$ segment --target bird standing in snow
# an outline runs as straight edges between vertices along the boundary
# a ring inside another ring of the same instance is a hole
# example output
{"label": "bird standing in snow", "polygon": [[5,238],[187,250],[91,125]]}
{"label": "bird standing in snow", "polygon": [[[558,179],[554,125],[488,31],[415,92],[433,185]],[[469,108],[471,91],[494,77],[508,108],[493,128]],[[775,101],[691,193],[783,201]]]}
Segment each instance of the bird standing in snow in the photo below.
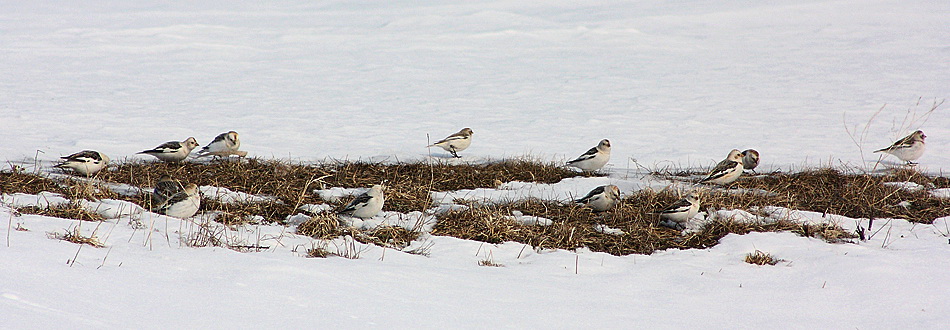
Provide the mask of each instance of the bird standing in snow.
{"label": "bird standing in snow", "polygon": [[700,183],[710,183],[725,186],[730,184],[738,179],[741,175],[743,171],[743,155],[739,150],[733,149],[729,154],[727,158],[717,164],[717,166],[709,173],[707,177],[701,180]]}
{"label": "bird standing in snow", "polygon": [[451,153],[456,158],[462,158],[456,153],[466,149],[470,146],[473,133],[472,128],[463,128],[462,130],[447,137],[428,146],[427,147],[437,146]]}
{"label": "bird standing in snow", "polygon": [[163,175],[157,182],[151,196],[151,211],[157,213],[179,218],[187,218],[192,216],[197,212],[200,207],[200,197],[197,185],[192,183],[184,186],[178,181],[173,179],[167,175]]}
{"label": "bird standing in snow", "polygon": [[341,213],[364,219],[373,217],[381,211],[385,201],[383,193],[383,186],[379,185],[374,185],[370,190],[358,196],[343,209]]}
{"label": "bird standing in snow", "polygon": [[160,160],[167,162],[179,162],[185,159],[193,149],[199,146],[194,137],[190,137],[183,141],[172,141],[164,143],[153,149],[143,151],[138,154],[146,154],[154,156]]}
{"label": "bird standing in snow", "polygon": [[248,152],[239,150],[241,144],[238,133],[234,131],[230,131],[225,133],[220,134],[214,138],[212,142],[198,151],[198,157],[212,156],[221,157],[227,157],[231,155],[237,155],[240,157],[245,157]]}
{"label": "bird standing in snow", "polygon": [[663,210],[656,213],[660,215],[661,220],[660,224],[667,227],[678,230],[683,230],[687,221],[697,214],[700,206],[699,195],[697,192],[691,192],[685,197],[675,202]]}
{"label": "bird standing in snow", "polygon": [[742,152],[743,158],[742,157],[743,168],[747,170],[754,170],[759,164],[759,160],[760,160],[758,151],[752,149],[748,149]]}
{"label": "bird standing in snow", "polygon": [[893,143],[891,146],[875,151],[875,153],[882,152],[890,154],[904,161],[909,165],[917,165],[913,161],[921,157],[925,150],[925,141],[926,135],[920,130],[919,130]]}
{"label": "bird standing in snow", "polygon": [[106,167],[110,161],[109,157],[100,152],[91,150],[85,150],[63,157],[62,156],[63,162],[53,166],[57,168],[69,168],[82,175],[89,176],[96,173]]}
{"label": "bird standing in snow", "polygon": [[567,165],[578,168],[584,171],[591,172],[599,170],[609,161],[611,146],[609,140],[603,138],[597,146],[590,149],[576,159],[567,162]]}
{"label": "bird standing in snow", "polygon": [[615,185],[603,185],[605,186],[600,186],[592,190],[584,197],[575,201],[577,203],[584,204],[597,212],[604,212],[616,206],[620,200],[621,190]]}

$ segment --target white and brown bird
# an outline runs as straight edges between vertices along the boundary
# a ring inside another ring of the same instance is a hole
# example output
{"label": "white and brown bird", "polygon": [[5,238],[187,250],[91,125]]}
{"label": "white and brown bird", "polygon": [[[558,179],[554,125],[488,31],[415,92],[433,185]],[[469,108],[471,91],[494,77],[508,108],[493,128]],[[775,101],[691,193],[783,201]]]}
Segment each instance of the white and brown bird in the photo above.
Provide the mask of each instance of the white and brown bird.
{"label": "white and brown bird", "polygon": [[743,171],[743,155],[739,150],[733,149],[729,154],[726,159],[718,163],[708,175],[708,176],[700,181],[700,183],[708,183],[726,186],[732,183],[740,177]]}
{"label": "white and brown bird", "polygon": [[192,183],[184,186],[178,181],[173,179],[169,175],[164,175],[157,181],[151,197],[151,211],[157,213],[184,219],[192,216],[197,213],[200,206],[200,196],[197,185]]}
{"label": "white and brown bird", "polygon": [[191,152],[195,148],[199,146],[194,137],[190,137],[183,141],[172,141],[164,143],[155,148],[137,153],[140,154],[146,154],[154,156],[162,161],[169,162],[179,162],[185,159]]}
{"label": "white and brown bird", "polygon": [[603,212],[613,208],[620,202],[621,190],[615,185],[606,185],[597,187],[592,190],[584,197],[574,201],[577,203],[584,204],[597,212]]}
{"label": "white and brown bird", "polygon": [[567,162],[567,166],[570,166],[578,168],[584,171],[591,172],[596,171],[604,167],[609,160],[610,157],[611,147],[609,140],[603,138],[598,145],[592,148],[577,158]]}
{"label": "white and brown bird", "polygon": [[107,166],[110,161],[109,157],[100,152],[91,150],[84,150],[64,157],[60,157],[64,160],[59,164],[53,166],[57,168],[67,168],[86,176],[90,176],[98,172]]}
{"label": "white and brown bird", "polygon": [[882,152],[890,154],[898,158],[903,161],[907,162],[907,165],[916,165],[913,161],[919,159],[923,154],[926,148],[925,141],[926,135],[920,130],[918,130],[913,133],[893,143],[891,146],[875,151],[875,153]]}
{"label": "white and brown bird", "polygon": [[700,197],[698,192],[690,192],[687,196],[675,202],[663,210],[655,213],[659,214],[661,219],[660,224],[661,225],[678,230],[683,230],[688,220],[697,214],[700,206]]}
{"label": "white and brown bird", "polygon": [[375,185],[366,192],[358,196],[345,207],[340,213],[363,219],[371,218],[378,214],[382,209],[385,202],[383,191],[383,186],[379,185]]}
{"label": "white and brown bird", "polygon": [[225,133],[222,133],[215,137],[212,142],[197,152],[198,157],[212,156],[221,157],[228,157],[231,155],[236,155],[240,157],[245,157],[248,152],[239,150],[241,144],[238,133],[234,131],[230,131]]}
{"label": "white and brown bird", "polygon": [[457,153],[468,148],[471,144],[473,132],[471,128],[463,128],[462,130],[447,137],[426,147],[431,147],[436,146],[441,148],[446,151],[450,152],[455,158],[461,158]]}
{"label": "white and brown bird", "polygon": [[742,157],[743,168],[747,170],[754,170],[758,166],[760,161],[759,152],[753,149],[748,149],[742,152],[743,158]]}

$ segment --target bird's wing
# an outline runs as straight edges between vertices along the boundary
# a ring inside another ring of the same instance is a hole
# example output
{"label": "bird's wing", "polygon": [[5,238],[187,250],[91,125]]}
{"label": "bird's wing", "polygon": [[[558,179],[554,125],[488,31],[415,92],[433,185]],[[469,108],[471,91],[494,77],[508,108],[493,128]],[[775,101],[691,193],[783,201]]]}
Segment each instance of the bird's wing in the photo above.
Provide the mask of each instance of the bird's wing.
{"label": "bird's wing", "polygon": [[358,196],[351,202],[346,206],[342,212],[349,212],[354,211],[359,208],[367,204],[372,198],[369,194],[365,193]]}
{"label": "bird's wing", "polygon": [[684,212],[688,210],[692,206],[691,202],[684,198],[684,199],[679,200],[663,210],[656,213],[662,214],[667,213],[675,213]]}
{"label": "bird's wing", "polygon": [[101,155],[97,151],[85,150],[60,158],[70,161],[84,162],[101,161],[102,159]]}
{"label": "bird's wing", "polygon": [[183,147],[181,143],[177,141],[171,141],[162,144],[157,147],[153,149],[146,150],[139,153],[173,153],[179,151]]}
{"label": "bird's wing", "polygon": [[568,164],[570,164],[590,159],[594,158],[597,154],[599,150],[595,147],[590,149],[576,159],[569,161]]}
{"label": "bird's wing", "polygon": [[599,194],[603,194],[605,190],[604,186],[601,186],[596,188],[591,191],[584,197],[575,201],[577,203],[586,203],[590,202],[593,197]]}
{"label": "bird's wing", "polygon": [[728,159],[719,163],[710,173],[706,178],[702,180],[702,182],[716,179],[725,175],[735,170],[735,168],[739,163],[735,161],[729,160]]}

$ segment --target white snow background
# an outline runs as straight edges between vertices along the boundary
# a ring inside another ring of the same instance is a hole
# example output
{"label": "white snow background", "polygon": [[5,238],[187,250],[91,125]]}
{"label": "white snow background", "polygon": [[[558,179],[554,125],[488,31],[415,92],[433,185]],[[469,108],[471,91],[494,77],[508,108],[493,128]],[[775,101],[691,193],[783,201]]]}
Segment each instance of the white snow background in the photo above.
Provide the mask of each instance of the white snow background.
{"label": "white snow background", "polygon": [[[789,170],[826,165],[872,166],[878,157],[870,153],[919,128],[929,135],[920,170],[938,174],[950,168],[950,118],[945,105],[925,118],[923,114],[950,95],[950,1],[925,1],[489,1],[104,1],[0,1],[0,161],[41,165],[82,149],[98,149],[118,161],[167,141],[194,136],[203,146],[222,131],[237,130],[250,156],[307,161],[331,159],[409,161],[427,158],[426,144],[468,126],[475,130],[472,147],[461,154],[471,161],[527,156],[557,161],[576,156],[606,137],[612,141],[611,179],[619,180],[637,162],[645,166],[710,166],[734,148],[760,150],[765,168]],[[4,196],[0,218],[30,231],[0,230],[0,328],[356,328],[379,327],[416,328],[942,328],[950,323],[950,250],[948,217],[927,225],[877,219],[886,229],[861,244],[833,244],[788,233],[731,234],[709,250],[676,250],[620,257],[586,251],[536,250],[514,243],[496,245],[432,236],[429,257],[360,245],[361,259],[310,259],[299,256],[314,241],[277,226],[241,227],[232,234],[238,240],[275,246],[266,252],[240,253],[221,248],[183,248],[179,239],[191,223],[145,213],[141,219],[149,231],[128,226],[133,207],[115,201],[94,204],[111,218],[95,229],[107,248],[83,247],[47,238],[46,232],[62,232],[80,222],[32,215],[13,216],[11,205],[48,202],[47,196]],[[748,265],[741,258],[759,248],[787,261],[772,267]],[[866,128],[867,132],[856,147],[847,132]],[[841,225],[852,229],[868,220],[837,218]],[[822,221],[820,214],[791,212],[803,220]],[[505,267],[478,267],[488,256]],[[602,179],[577,180],[576,186],[597,186]],[[80,230],[89,234],[95,225],[83,222]]]}

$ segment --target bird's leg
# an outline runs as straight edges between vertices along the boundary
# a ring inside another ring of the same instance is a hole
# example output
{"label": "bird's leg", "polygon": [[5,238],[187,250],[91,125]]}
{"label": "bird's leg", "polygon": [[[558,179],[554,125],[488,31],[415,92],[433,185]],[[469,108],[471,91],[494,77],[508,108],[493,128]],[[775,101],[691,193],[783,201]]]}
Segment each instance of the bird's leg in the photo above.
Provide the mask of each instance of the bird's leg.
{"label": "bird's leg", "polygon": [[452,155],[456,158],[461,158],[456,152],[454,147],[451,147],[453,148],[449,148],[451,149],[449,150]]}

